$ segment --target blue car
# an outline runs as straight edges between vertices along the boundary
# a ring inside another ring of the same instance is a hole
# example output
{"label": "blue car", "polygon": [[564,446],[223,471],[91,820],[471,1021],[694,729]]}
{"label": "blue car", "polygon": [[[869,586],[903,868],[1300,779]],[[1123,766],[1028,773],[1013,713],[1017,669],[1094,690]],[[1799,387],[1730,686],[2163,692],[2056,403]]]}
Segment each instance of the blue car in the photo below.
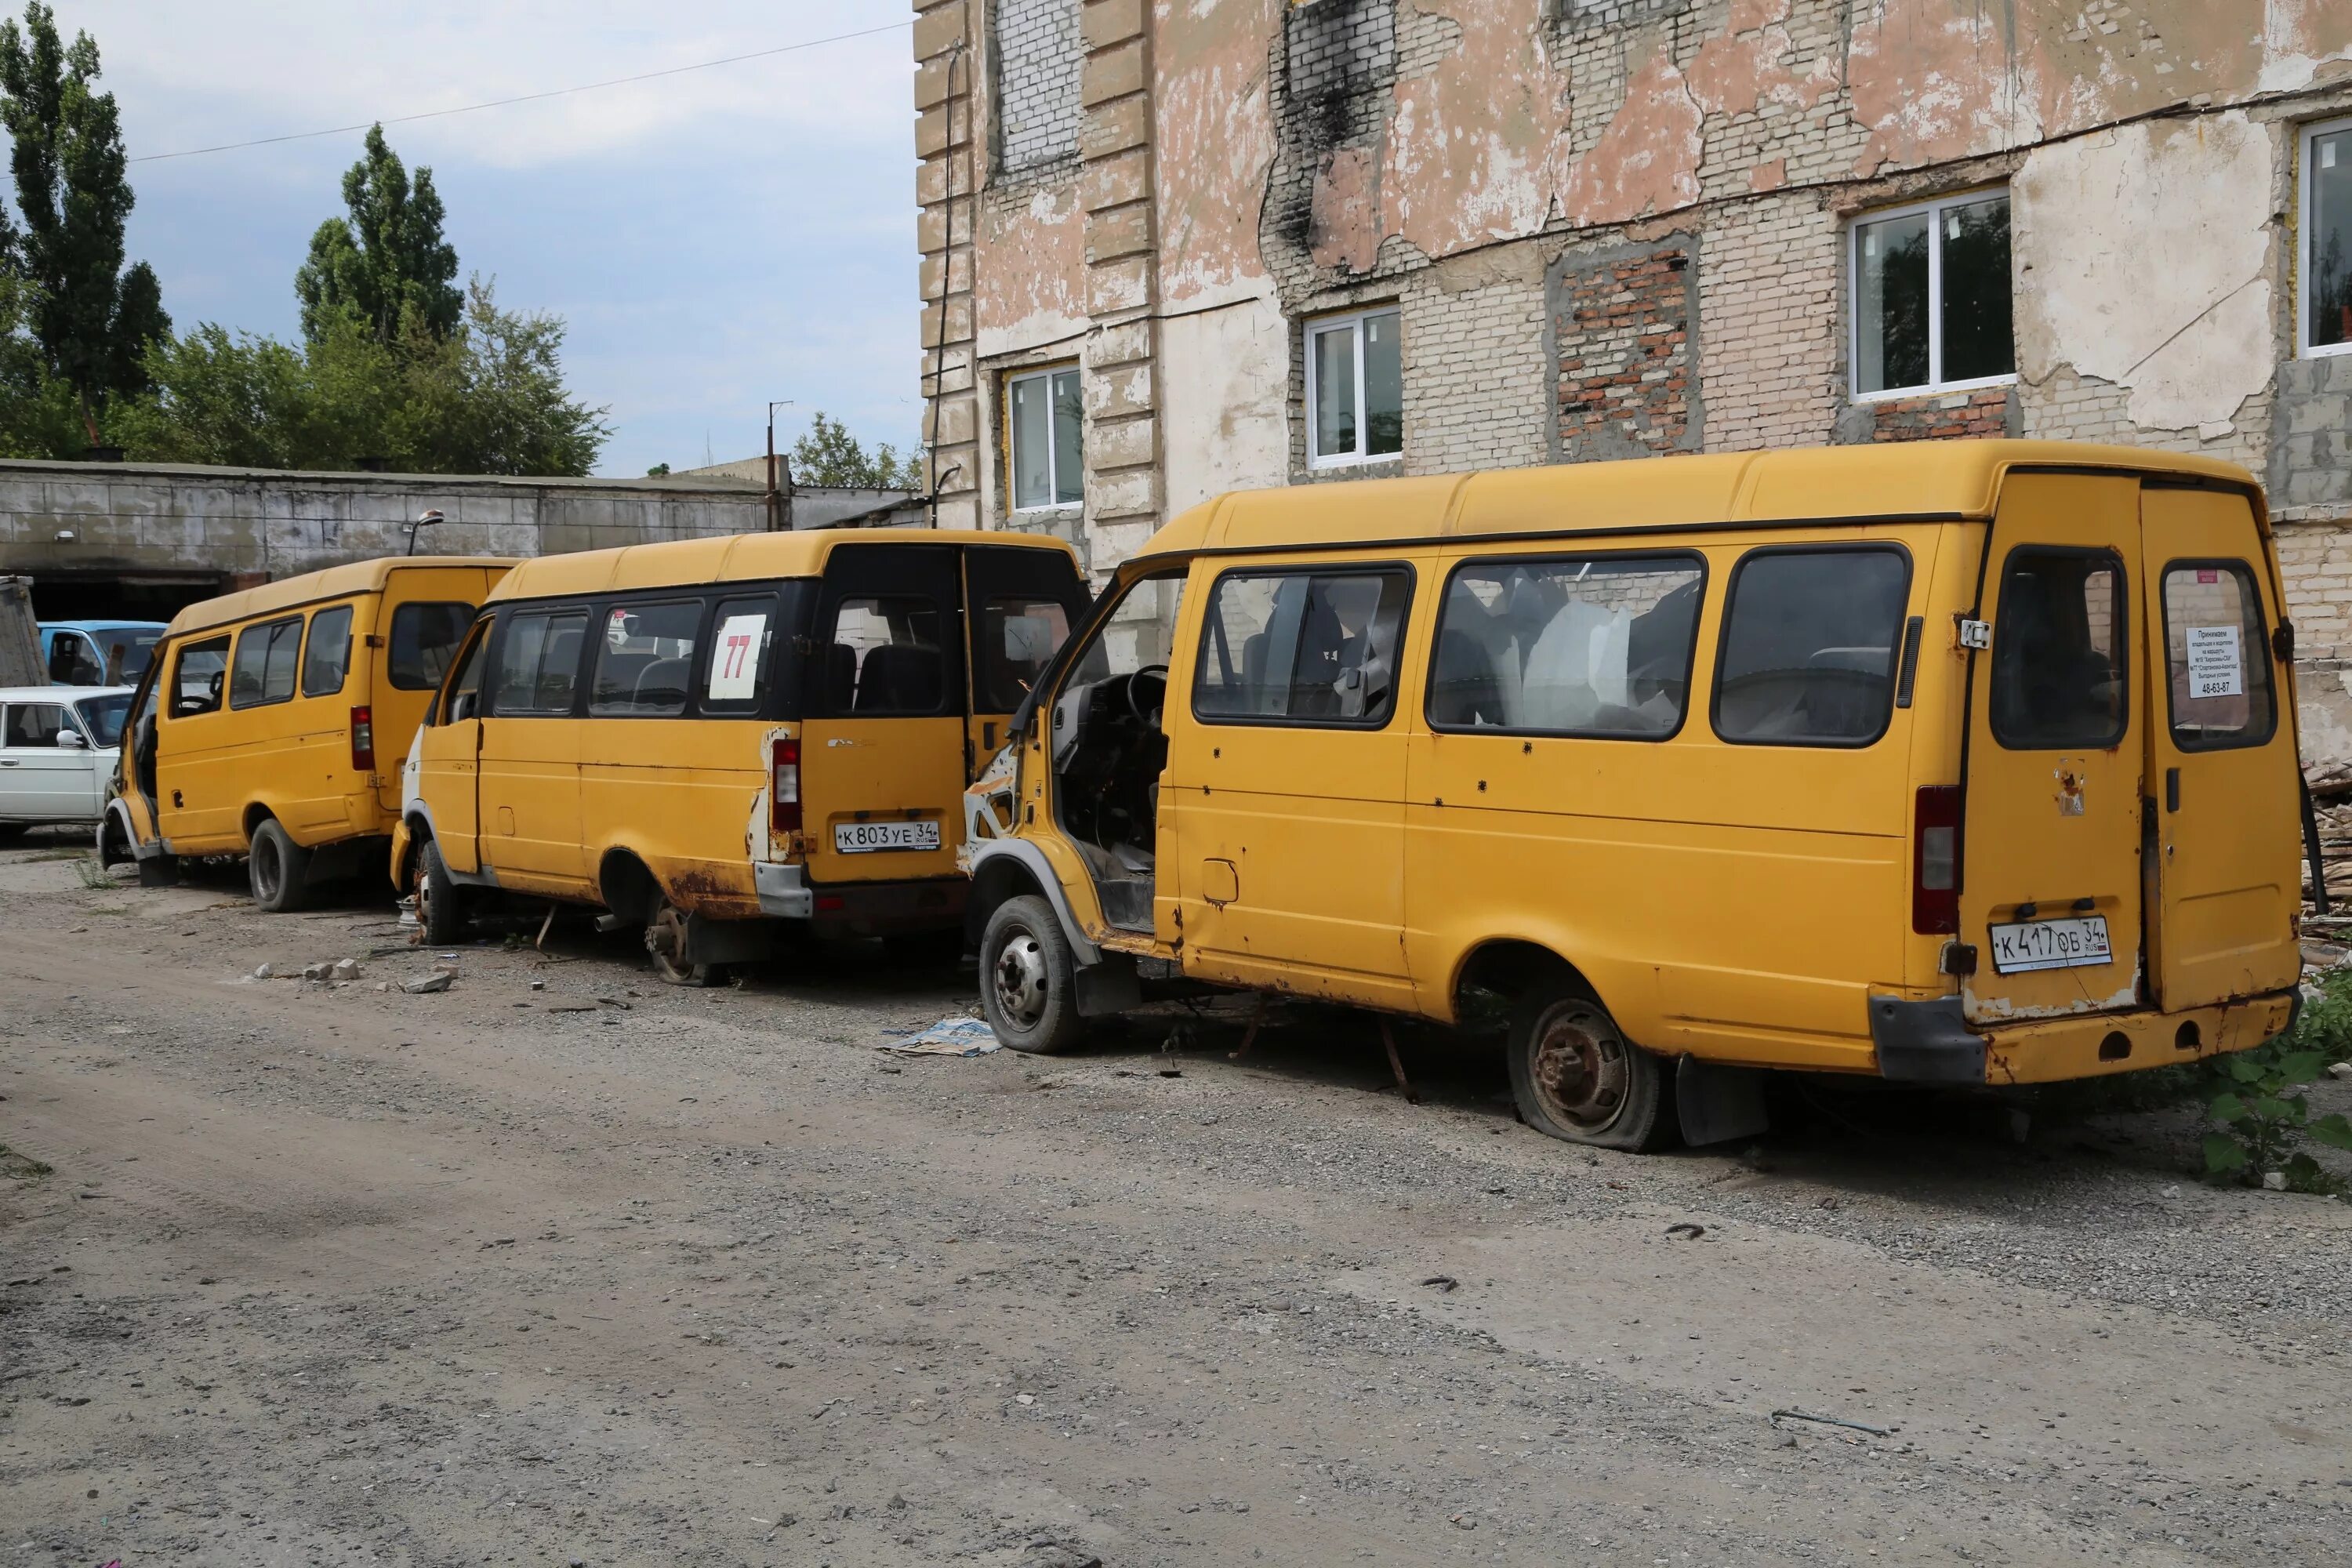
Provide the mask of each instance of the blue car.
{"label": "blue car", "polygon": [[39,623],[43,657],[52,683],[79,686],[134,686],[145,670],[167,624],[159,622],[90,619]]}

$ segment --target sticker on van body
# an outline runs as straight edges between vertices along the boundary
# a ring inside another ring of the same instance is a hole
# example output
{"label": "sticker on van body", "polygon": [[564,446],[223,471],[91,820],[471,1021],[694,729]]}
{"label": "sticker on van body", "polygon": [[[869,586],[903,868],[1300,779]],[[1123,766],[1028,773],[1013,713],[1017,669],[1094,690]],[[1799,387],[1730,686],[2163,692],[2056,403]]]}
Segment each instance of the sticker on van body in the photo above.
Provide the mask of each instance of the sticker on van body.
{"label": "sticker on van body", "polygon": [[706,701],[748,701],[755,696],[761,669],[760,653],[769,618],[765,613],[729,616],[720,624],[715,637]]}
{"label": "sticker on van body", "polygon": [[2186,627],[2189,694],[2192,700],[2238,696],[2243,694],[2244,681],[2240,627],[2234,625]]}

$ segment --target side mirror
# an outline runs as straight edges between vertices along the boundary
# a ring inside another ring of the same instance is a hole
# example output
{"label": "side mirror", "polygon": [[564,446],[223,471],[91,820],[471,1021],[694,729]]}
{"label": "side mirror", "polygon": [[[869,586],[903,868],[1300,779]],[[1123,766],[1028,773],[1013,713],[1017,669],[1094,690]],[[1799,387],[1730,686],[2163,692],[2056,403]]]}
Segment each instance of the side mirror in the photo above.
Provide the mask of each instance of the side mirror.
{"label": "side mirror", "polygon": [[69,729],[61,729],[57,735],[55,744],[61,749],[81,750],[87,748],[87,743],[82,735],[77,731]]}

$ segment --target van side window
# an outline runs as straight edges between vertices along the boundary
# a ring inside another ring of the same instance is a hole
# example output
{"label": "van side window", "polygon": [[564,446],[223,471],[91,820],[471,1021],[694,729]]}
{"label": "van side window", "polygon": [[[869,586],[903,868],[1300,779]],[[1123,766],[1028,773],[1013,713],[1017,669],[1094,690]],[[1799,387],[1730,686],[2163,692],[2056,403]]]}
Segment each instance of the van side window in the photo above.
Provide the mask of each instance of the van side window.
{"label": "van side window", "polygon": [[947,705],[940,610],[930,599],[909,596],[867,596],[842,599],[836,610],[824,675],[827,711],[859,716],[912,716],[941,713]]}
{"label": "van side window", "polygon": [[2274,732],[2276,714],[2268,642],[2260,595],[2248,565],[2237,560],[2168,563],[2162,581],[2170,720],[2176,744],[2185,752],[2265,745]]}
{"label": "van side window", "polygon": [[417,602],[399,605],[394,612],[390,629],[386,675],[391,685],[403,690],[437,690],[446,676],[450,660],[476,615],[475,605],[460,603]]}
{"label": "van side window", "polygon": [[1402,567],[1345,572],[1228,573],[1216,580],[1207,609],[1192,697],[1195,718],[1211,722],[1275,721],[1380,728],[1392,713],[1400,636],[1411,589],[1411,574]]}
{"label": "van side window", "polygon": [[590,713],[601,716],[674,716],[685,713],[703,609],[700,600],[649,605],[612,605],[606,610],[590,698]]}
{"label": "van side window", "polygon": [[170,715],[176,719],[215,712],[220,710],[231,642],[226,635],[183,646],[175,656],[171,690]]}
{"label": "van side window", "polygon": [[1995,607],[1990,721],[1994,738],[2006,749],[2104,748],[2119,742],[2127,725],[2126,571],[2113,552],[2025,545],[2011,552],[2003,567]]}
{"label": "van side window", "polygon": [[1739,743],[1854,747],[1874,743],[1889,721],[1908,587],[1909,556],[1898,547],[1851,548],[1767,547],[1746,554],[1734,569],[1725,612],[1714,706],[1714,725],[1720,739]]}
{"label": "van side window", "polygon": [[490,713],[500,716],[567,716],[572,711],[581,655],[588,619],[585,610],[516,614],[503,628],[490,698]]}
{"label": "van side window", "polygon": [[310,697],[338,694],[345,684],[350,658],[352,606],[344,604],[319,611],[311,617],[304,657],[301,687],[302,696]]}
{"label": "van side window", "polygon": [[1705,573],[1700,557],[1674,556],[1471,561],[1457,567],[1450,579],[1437,625],[1426,713],[1434,730],[1490,729],[1510,732],[1664,739],[1678,731],[1685,710]]}
{"label": "van side window", "polygon": [[757,714],[764,704],[770,651],[775,621],[775,600],[765,595],[720,601],[714,616],[708,670],[698,708],[704,714]]}
{"label": "van side window", "polygon": [[489,637],[489,624],[486,618],[479,626],[479,630],[461,647],[457,670],[448,684],[446,698],[436,721],[428,710],[428,722],[451,723],[479,718],[479,689]]}
{"label": "van side window", "polygon": [[1008,712],[1018,708],[1069,634],[1068,614],[1062,603],[1050,599],[1014,596],[990,598],[982,606],[978,644],[978,712]]}
{"label": "van side window", "polygon": [[242,709],[290,700],[296,689],[297,665],[302,626],[300,616],[245,627],[238,635],[229,683],[231,709]]}

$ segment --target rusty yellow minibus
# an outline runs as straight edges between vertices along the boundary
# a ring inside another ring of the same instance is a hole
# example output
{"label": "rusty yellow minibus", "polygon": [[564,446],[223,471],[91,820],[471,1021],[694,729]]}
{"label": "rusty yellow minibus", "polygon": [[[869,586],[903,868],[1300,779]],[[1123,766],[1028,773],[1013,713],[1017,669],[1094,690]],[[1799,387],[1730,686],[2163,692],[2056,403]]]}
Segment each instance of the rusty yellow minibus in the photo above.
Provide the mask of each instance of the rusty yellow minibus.
{"label": "rusty yellow minibus", "polygon": [[513,563],[504,558],[411,557],[369,561],[321,570],[203,601],[180,612],[168,626],[135,698],[98,840],[102,860],[136,859],[145,880],[168,879],[179,858],[245,855],[256,903],[273,913],[300,908],[311,885],[378,863],[401,807],[397,763],[481,602]]}
{"label": "rusty yellow minibus", "polygon": [[[1798,1068],[1918,1082],[2007,1086],[2123,1071],[2251,1047],[2288,1026],[2298,994],[2298,793],[2291,640],[2262,492],[2240,468],[2159,452],[2063,444],[1978,441],[1665,458],[1231,494],[1177,517],[1128,563],[1016,723],[1015,743],[967,797],[984,1011],[1005,1044],[1042,1051],[1069,1045],[1086,1015],[1129,1005],[1155,975],[1325,999],[1453,1023],[1474,988],[1511,1001],[1510,1075],[1524,1120],[1567,1140],[1641,1149],[1671,1131],[1734,1136],[1761,1124],[1757,1068]],[[1107,632],[1135,623],[1138,595],[1157,605],[1166,658]]]}
{"label": "rusty yellow minibus", "polygon": [[405,810],[391,858],[395,884],[416,894],[430,941],[454,941],[477,899],[493,890],[600,908],[611,923],[642,926],[656,973],[675,984],[705,984],[766,952],[778,920],[819,935],[869,935],[960,948],[967,884],[957,868],[962,790],[1001,745],[1009,719],[1089,600],[1073,549],[1050,537],[854,529],[709,538],[562,555],[524,563],[489,596],[413,748]]}

